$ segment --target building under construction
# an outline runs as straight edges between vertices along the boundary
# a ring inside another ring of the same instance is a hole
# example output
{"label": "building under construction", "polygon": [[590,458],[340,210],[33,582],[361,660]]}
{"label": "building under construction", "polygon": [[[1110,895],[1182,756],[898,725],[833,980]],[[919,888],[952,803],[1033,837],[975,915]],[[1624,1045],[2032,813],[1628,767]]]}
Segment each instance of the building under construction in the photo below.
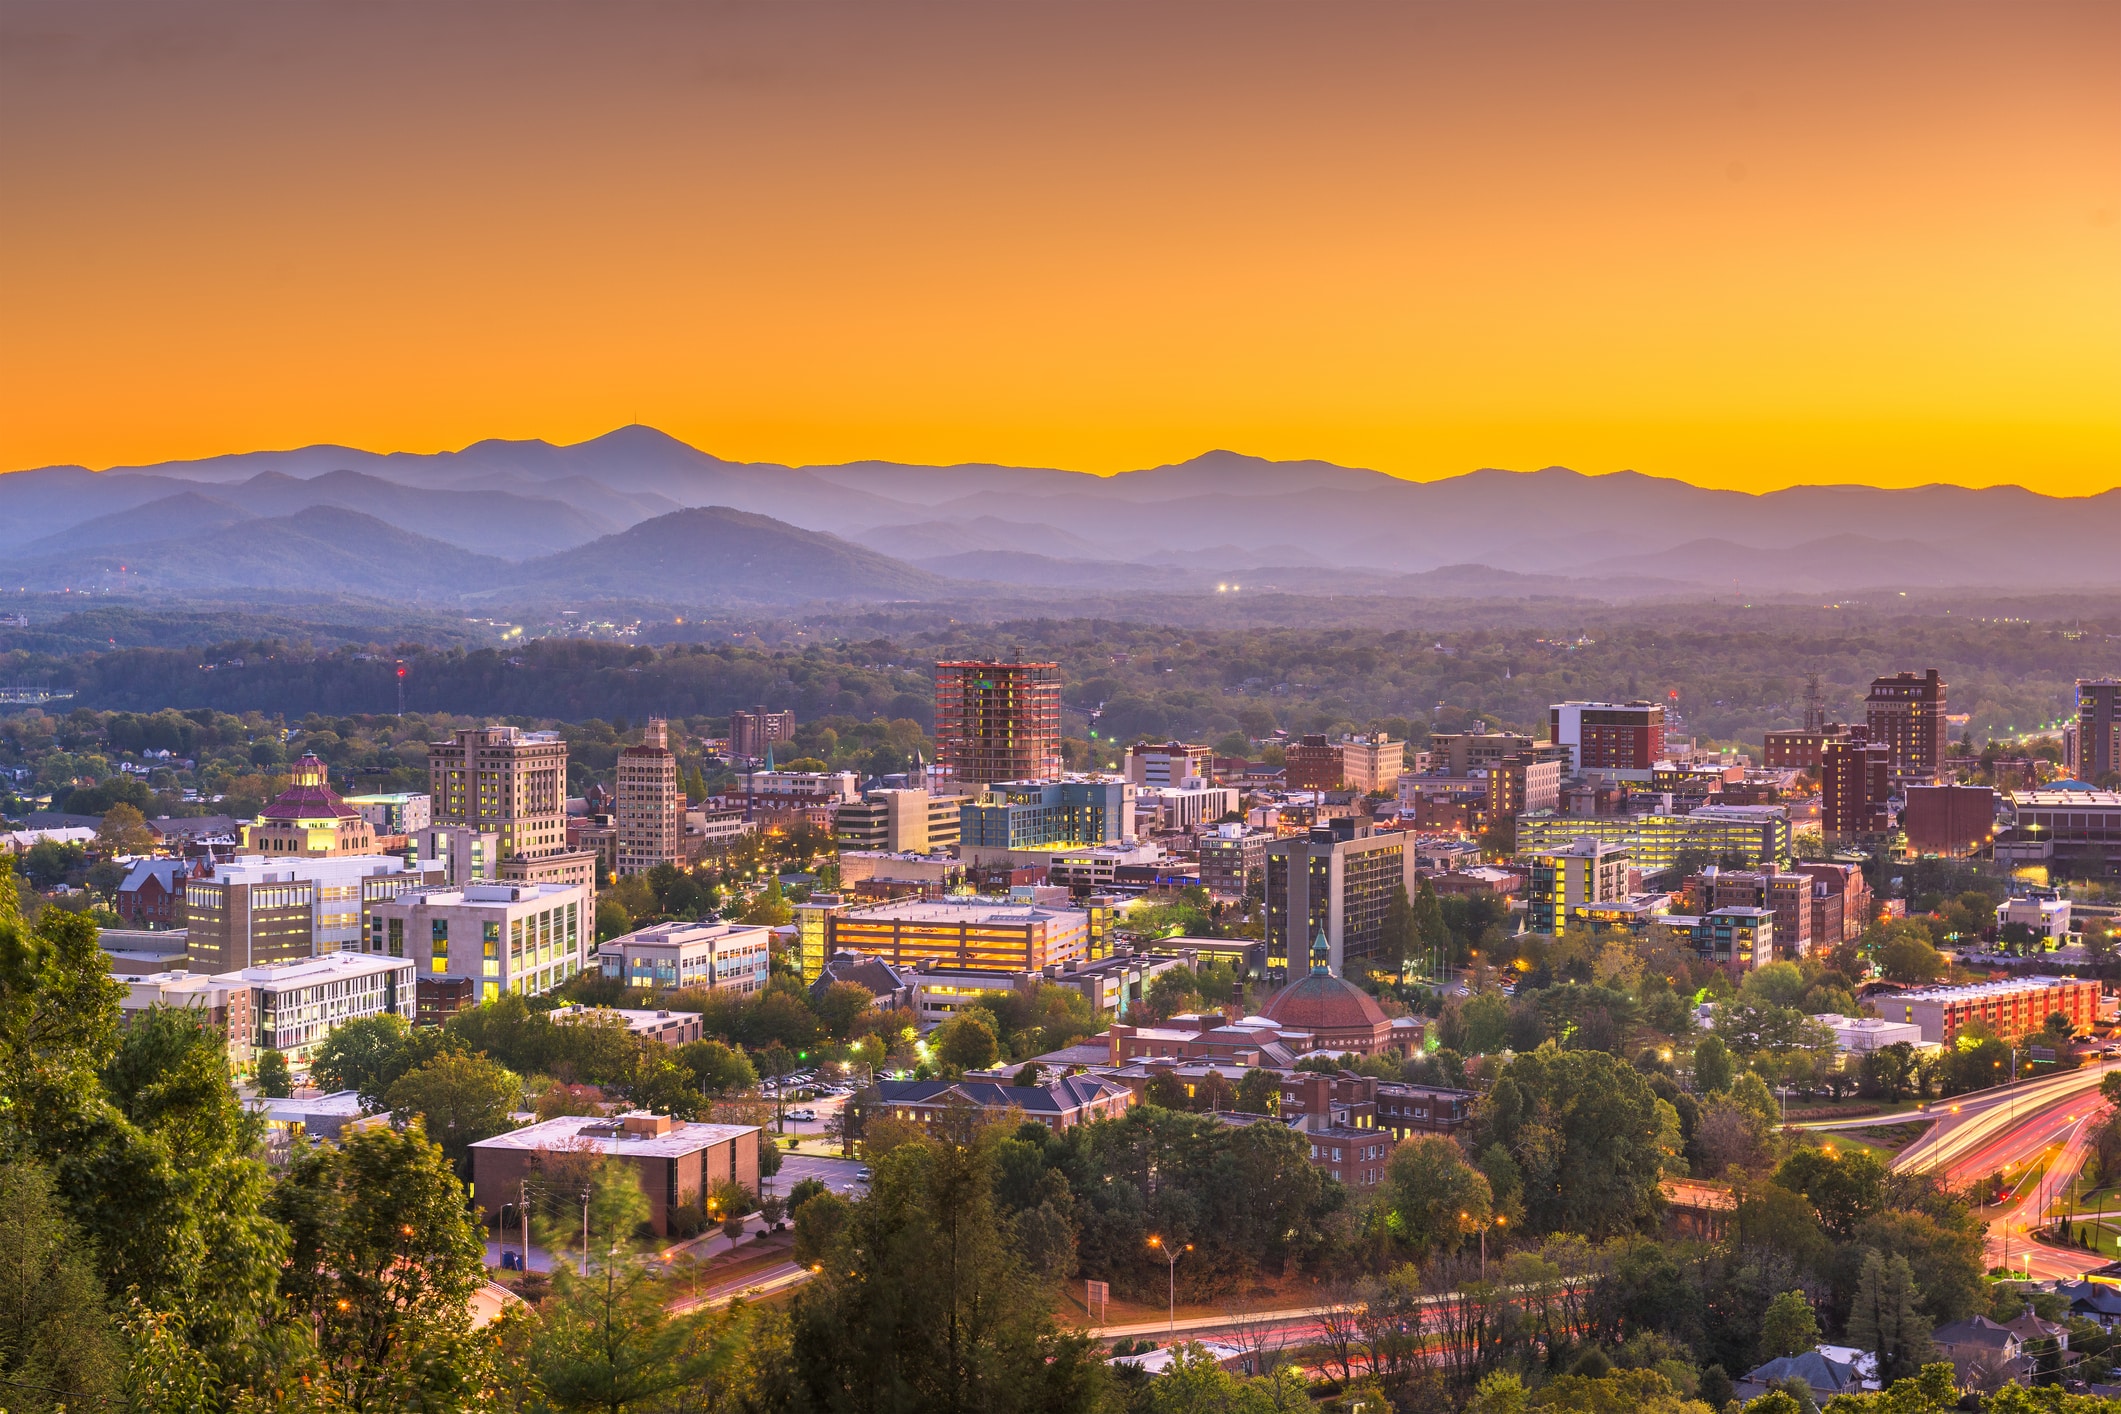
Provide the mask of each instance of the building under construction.
{"label": "building under construction", "polygon": [[1055,779],[1061,774],[1060,733],[1060,681],[1058,665],[1050,662],[957,661],[936,664],[935,735],[939,764],[951,771],[960,785]]}

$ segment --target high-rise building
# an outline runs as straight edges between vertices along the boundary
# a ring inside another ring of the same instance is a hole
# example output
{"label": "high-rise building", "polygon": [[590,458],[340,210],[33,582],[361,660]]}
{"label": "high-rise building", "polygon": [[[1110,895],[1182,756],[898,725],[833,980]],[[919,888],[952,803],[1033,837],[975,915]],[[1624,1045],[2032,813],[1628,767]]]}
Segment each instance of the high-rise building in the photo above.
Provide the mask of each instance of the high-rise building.
{"label": "high-rise building", "polygon": [[1638,774],[1645,780],[1664,747],[1664,708],[1658,703],[1634,701],[1622,704],[1574,701],[1552,705],[1549,716],[1549,741],[1570,748],[1572,769],[1581,772],[1595,772],[1623,776]]}
{"label": "high-rise building", "polygon": [[935,717],[938,762],[965,785],[1056,779],[1061,775],[1060,730],[1060,678],[1058,664],[1047,662],[953,661],[936,664]]}
{"label": "high-rise building", "polygon": [[1816,771],[1823,765],[1823,753],[1827,742],[1848,740],[1851,729],[1842,724],[1835,723],[1812,727],[1770,730],[1764,733],[1764,764],[1771,769],[1793,769]]}
{"label": "high-rise building", "polygon": [[1285,750],[1284,785],[1293,790],[1335,791],[1343,788],[1345,776],[1344,754],[1341,745],[1330,742],[1325,734],[1308,734],[1289,744]]}
{"label": "high-rise building", "polygon": [[1946,686],[1936,669],[1923,673],[1905,672],[1873,680],[1866,702],[1868,741],[1886,746],[1890,752],[1890,773],[1894,784],[1935,782],[1946,758]]}
{"label": "high-rise building", "polygon": [[468,826],[478,832],[497,834],[503,860],[564,852],[567,746],[557,732],[524,730],[509,725],[458,729],[452,741],[429,743],[429,760],[433,823]]}
{"label": "high-rise building", "polygon": [[676,757],[669,748],[667,721],[651,717],[644,727],[642,743],[620,750],[616,767],[616,783],[617,875],[624,877],[644,872],[659,864],[680,864],[684,858],[684,796],[680,787]]}
{"label": "high-rise building", "polygon": [[2077,704],[2073,756],[2069,763],[2076,778],[2096,784],[2121,770],[2121,680],[2107,679],[2081,680],[2076,684]]}
{"label": "high-rise building", "polygon": [[1847,737],[1825,742],[1821,751],[1821,826],[1823,838],[1829,842],[1848,841],[1885,832],[1890,826],[1887,810],[1891,787],[1892,748],[1887,744],[1870,742],[1853,733]]}
{"label": "high-rise building", "polygon": [[1631,857],[1628,848],[1584,835],[1561,849],[1529,852],[1530,882],[1527,891],[1526,928],[1532,932],[1558,937],[1568,931],[1574,909],[1625,900],[1628,895],[1628,879]]}
{"label": "high-rise building", "polygon": [[1337,818],[1313,827],[1307,833],[1273,840],[1265,846],[1265,951],[1269,968],[1286,967],[1288,977],[1302,977],[1310,968],[1311,942],[1322,934],[1327,942],[1327,966],[1338,976],[1348,962],[1371,962],[1396,967],[1401,959],[1386,956],[1385,921],[1395,888],[1404,888],[1410,900],[1419,888],[1415,856],[1410,837],[1397,832],[1380,832],[1351,818]]}
{"label": "high-rise building", "polygon": [[732,713],[729,737],[729,750],[732,757],[745,760],[759,760],[765,757],[773,745],[794,740],[796,725],[793,711],[772,712],[761,705],[751,710],[739,710]]}
{"label": "high-rise building", "polygon": [[569,850],[566,833],[567,745],[557,732],[523,730],[509,725],[459,729],[452,740],[429,744],[430,788],[433,824],[460,826],[496,838],[500,877],[522,881],[596,884],[595,853]]}

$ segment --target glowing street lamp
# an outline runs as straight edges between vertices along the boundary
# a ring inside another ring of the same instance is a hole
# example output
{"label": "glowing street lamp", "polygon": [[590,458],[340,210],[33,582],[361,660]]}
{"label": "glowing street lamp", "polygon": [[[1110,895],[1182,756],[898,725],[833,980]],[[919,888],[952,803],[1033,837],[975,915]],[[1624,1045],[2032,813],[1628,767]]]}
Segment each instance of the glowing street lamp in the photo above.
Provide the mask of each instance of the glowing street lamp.
{"label": "glowing street lamp", "polygon": [[1181,1254],[1193,1250],[1193,1244],[1185,1244],[1181,1250],[1176,1244],[1167,1246],[1158,1235],[1150,1235],[1146,1244],[1167,1257],[1167,1297],[1169,1305],[1167,1319],[1167,1335],[1175,1333],[1175,1264]]}

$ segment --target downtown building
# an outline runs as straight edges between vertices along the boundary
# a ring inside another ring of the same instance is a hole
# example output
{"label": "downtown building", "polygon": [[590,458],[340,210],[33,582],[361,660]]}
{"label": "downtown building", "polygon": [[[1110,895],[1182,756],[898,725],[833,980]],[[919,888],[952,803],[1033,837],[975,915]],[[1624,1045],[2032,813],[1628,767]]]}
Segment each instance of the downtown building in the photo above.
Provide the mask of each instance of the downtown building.
{"label": "downtown building", "polygon": [[1891,829],[1889,802],[1892,786],[1893,751],[1887,743],[1869,741],[1866,727],[1823,743],[1821,759],[1821,835],[1827,843],[1853,842],[1884,834]]}
{"label": "downtown building", "polygon": [[1342,816],[1317,825],[1302,834],[1275,839],[1264,846],[1265,958],[1269,969],[1285,968],[1289,977],[1303,977],[1310,969],[1314,942],[1322,935],[1326,942],[1325,966],[1337,978],[1351,961],[1396,967],[1400,959],[1385,957],[1384,925],[1395,891],[1403,888],[1410,901],[1420,888],[1411,837],[1398,832],[1377,832],[1370,824]]}
{"label": "downtown building", "polygon": [[1587,837],[1628,848],[1633,864],[1647,875],[1671,869],[1688,851],[1700,851],[1715,859],[1734,854],[1752,867],[1778,864],[1790,855],[1790,825],[1787,810],[1780,806],[1704,806],[1687,813],[1607,816],[1571,816],[1533,812],[1517,817],[1517,850],[1520,855],[1565,849],[1577,838]]}
{"label": "downtown building", "polygon": [[2121,770],[2121,679],[2079,680],[2076,685],[2076,712],[2072,730],[2065,734],[2066,764],[2075,778],[2098,786]]}
{"label": "downtown building", "polygon": [[473,834],[495,837],[499,877],[515,881],[596,884],[596,853],[569,849],[565,814],[568,758],[566,742],[554,731],[527,731],[509,725],[459,729],[450,741],[429,743],[430,792],[434,825],[462,827]]}
{"label": "downtown building", "polygon": [[1867,739],[1890,750],[1891,780],[1896,787],[1932,783],[1940,777],[1946,758],[1946,686],[1935,668],[1922,673],[1906,672],[1873,680],[1866,702]]}
{"label": "downtown building", "polygon": [[445,874],[429,860],[411,864],[391,856],[368,854],[330,857],[282,856],[245,856],[214,866],[210,873],[186,880],[183,886],[187,955],[194,971],[219,974],[252,967],[299,961],[344,950],[361,952],[363,909],[412,888],[446,882]]}
{"label": "downtown building", "polygon": [[1060,670],[1056,663],[972,660],[936,663],[935,734],[938,764],[966,786],[1056,779],[1063,773],[1060,746]]}
{"label": "downtown building", "polygon": [[1662,758],[1664,742],[1664,709],[1661,704],[1644,701],[1613,703],[1571,701],[1549,707],[1549,742],[1568,748],[1572,773],[1599,775],[1614,779],[1648,781],[1655,762]]}
{"label": "downtown building", "polygon": [[642,873],[660,864],[682,865],[685,860],[685,798],[680,784],[676,757],[669,748],[667,721],[651,717],[644,727],[642,743],[621,749],[616,763],[615,820],[615,872],[620,878]]}
{"label": "downtown building", "polygon": [[463,1007],[493,1001],[504,993],[535,997],[555,989],[585,967],[584,943],[594,932],[594,893],[584,884],[496,882],[408,890],[366,905],[366,952],[371,956],[410,960],[414,966],[418,1019],[424,1023],[440,1022]]}
{"label": "downtown building", "polygon": [[795,714],[791,711],[774,712],[761,705],[749,710],[737,710],[730,715],[729,753],[732,758],[747,761],[765,760],[775,745],[794,741],[796,727]]}
{"label": "downtown building", "polygon": [[1599,905],[1622,903],[1630,897],[1631,854],[1626,846],[1586,836],[1574,839],[1564,848],[1526,852],[1525,857],[1530,867],[1525,928],[1530,932],[1556,937],[1564,936],[1573,920],[1595,912]]}

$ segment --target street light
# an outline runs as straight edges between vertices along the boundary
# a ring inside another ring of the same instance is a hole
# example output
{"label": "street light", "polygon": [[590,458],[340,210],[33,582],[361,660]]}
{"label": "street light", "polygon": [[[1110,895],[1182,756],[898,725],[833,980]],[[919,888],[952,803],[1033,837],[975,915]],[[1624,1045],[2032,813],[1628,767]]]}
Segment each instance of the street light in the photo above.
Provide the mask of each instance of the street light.
{"label": "street light", "polygon": [[1473,1223],[1468,1212],[1462,1210],[1459,1215],[1462,1223],[1470,1224],[1475,1227],[1479,1234],[1480,1244],[1480,1279],[1485,1280],[1485,1233],[1491,1227],[1506,1227],[1506,1216],[1499,1214],[1494,1215],[1487,1222]]}
{"label": "street light", "polygon": [[1169,1305],[1167,1320],[1167,1335],[1175,1335],[1175,1263],[1183,1252],[1193,1251],[1193,1244],[1185,1244],[1182,1249],[1174,1245],[1166,1246],[1158,1235],[1152,1235],[1146,1240],[1149,1247],[1159,1250],[1167,1259],[1167,1297]]}

